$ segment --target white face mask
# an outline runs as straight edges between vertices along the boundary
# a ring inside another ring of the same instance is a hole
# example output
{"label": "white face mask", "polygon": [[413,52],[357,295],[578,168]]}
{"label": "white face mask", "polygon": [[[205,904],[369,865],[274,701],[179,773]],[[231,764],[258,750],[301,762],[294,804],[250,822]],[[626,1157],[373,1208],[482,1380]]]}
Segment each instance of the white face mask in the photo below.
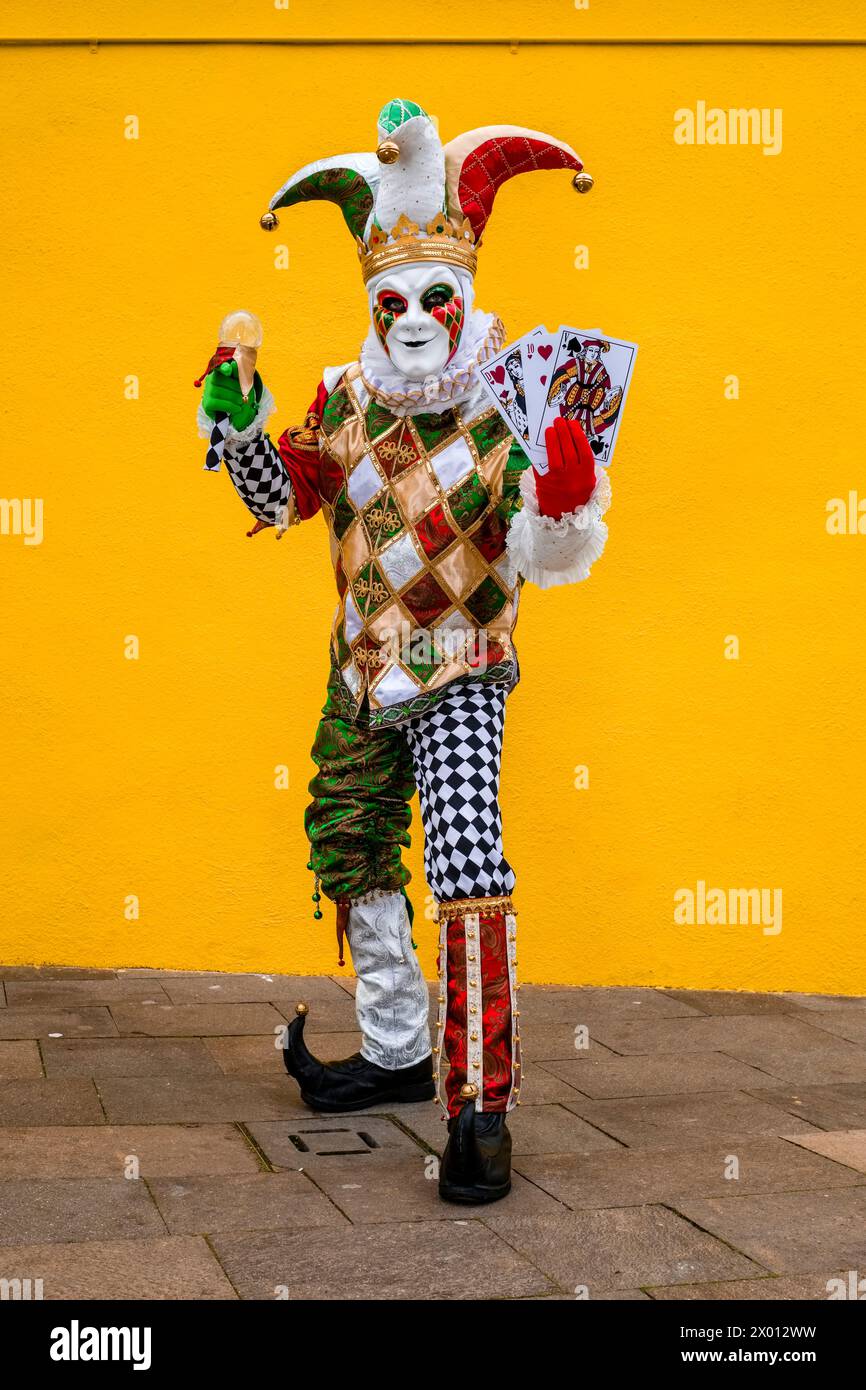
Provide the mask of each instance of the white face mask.
{"label": "white face mask", "polygon": [[447,265],[410,265],[401,266],[376,278],[369,284],[371,317],[375,334],[398,371],[408,379],[417,380],[438,376],[458,348],[467,309],[457,274]]}

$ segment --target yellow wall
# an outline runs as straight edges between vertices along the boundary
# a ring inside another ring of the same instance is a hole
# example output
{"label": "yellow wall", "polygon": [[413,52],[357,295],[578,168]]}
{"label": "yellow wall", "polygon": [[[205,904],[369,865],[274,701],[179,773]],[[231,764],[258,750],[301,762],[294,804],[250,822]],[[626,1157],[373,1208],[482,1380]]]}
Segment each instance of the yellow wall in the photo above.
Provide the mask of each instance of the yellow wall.
{"label": "yellow wall", "polygon": [[[0,496],[44,498],[44,543],[0,535],[4,798],[0,874],[0,960],[314,972],[334,968],[332,921],[313,923],[302,825],[311,740],[324,689],[333,582],[320,518],[284,538],[244,539],[246,516],[225,478],[204,475],[191,383],[210,353],[221,314],[243,303],[266,322],[261,369],[278,402],[280,428],[300,417],[325,365],[354,357],[367,314],[353,249],[335,209],[319,206],[286,213],[276,239],[290,247],[290,270],[274,269],[274,244],[256,226],[270,193],[301,163],[329,152],[372,147],[376,111],[392,95],[412,96],[438,116],[444,138],[494,120],[532,125],[572,141],[598,180],[590,198],[576,198],[565,175],[516,180],[500,194],[480,262],[478,296],[516,336],[538,322],[597,325],[642,347],[616,459],[609,549],[588,584],[543,594],[527,589],[517,636],[524,678],[510,702],[503,793],[507,851],[519,872],[523,978],[539,981],[866,992],[863,865],[864,536],[827,535],[826,500],[866,488],[863,451],[865,50],[861,47],[320,48],[9,46],[1,51],[5,370]],[[373,18],[361,5],[187,3],[4,7],[6,35],[275,35],[367,33],[430,33],[432,7],[410,4]],[[828,18],[809,5],[541,4],[522,2],[473,16],[466,4],[435,7],[442,32],[575,37],[654,34],[857,35],[859,5],[841,0]],[[674,144],[674,111],[696,104],[783,108],[783,152]],[[783,930],[674,924],[674,892],[696,884],[783,889]],[[422,964],[432,974],[432,924],[418,921]],[[589,245],[590,269],[573,269],[576,244]],[[573,789],[575,765],[589,765],[590,788]],[[126,635],[140,638],[140,660],[124,659]],[[290,789],[273,788],[278,763],[290,767]],[[123,138],[127,115],[140,117],[140,139]],[[126,376],[140,378],[140,400],[124,399]],[[419,845],[409,858],[423,906]],[[123,916],[129,894],[140,896],[140,920]],[[724,398],[728,375],[740,378],[740,400]],[[739,637],[740,660],[724,659],[728,635]]]}

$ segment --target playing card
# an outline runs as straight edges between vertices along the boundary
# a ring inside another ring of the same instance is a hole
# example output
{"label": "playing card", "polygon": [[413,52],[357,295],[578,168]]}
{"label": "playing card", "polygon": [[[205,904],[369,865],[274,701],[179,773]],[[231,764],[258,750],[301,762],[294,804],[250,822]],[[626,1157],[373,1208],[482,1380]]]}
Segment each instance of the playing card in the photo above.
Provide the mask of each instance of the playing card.
{"label": "playing card", "polygon": [[558,416],[579,421],[600,464],[610,466],[618,435],[637,351],[637,344],[608,337],[596,332],[562,327],[556,336],[540,414],[534,414],[530,437],[530,449],[535,453],[544,448],[545,432]]}
{"label": "playing card", "polygon": [[520,339],[507,347],[482,366],[480,374],[489,397],[521,445],[529,452],[530,446],[530,424],[526,406],[521,345],[524,340]]}
{"label": "playing card", "polygon": [[521,342],[521,349],[523,361],[525,394],[529,424],[530,439],[534,438],[543,404],[557,334],[550,334],[543,324],[525,334]]}

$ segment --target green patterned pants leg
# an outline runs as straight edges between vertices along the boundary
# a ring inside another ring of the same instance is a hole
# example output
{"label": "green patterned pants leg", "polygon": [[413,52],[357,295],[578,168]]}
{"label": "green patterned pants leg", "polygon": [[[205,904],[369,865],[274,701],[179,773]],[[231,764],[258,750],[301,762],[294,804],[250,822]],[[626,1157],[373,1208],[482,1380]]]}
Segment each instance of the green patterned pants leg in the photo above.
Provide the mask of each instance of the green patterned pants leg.
{"label": "green patterned pants leg", "polygon": [[342,717],[335,697],[336,673],[332,673],[312,752],[317,771],[309,786],[313,799],[305,814],[305,826],[311,845],[311,862],[325,895],[332,899],[355,899],[375,889],[396,891],[409,881],[410,873],[402,864],[401,847],[409,846],[410,800],[415,791],[414,765],[404,734],[399,728],[370,731]]}

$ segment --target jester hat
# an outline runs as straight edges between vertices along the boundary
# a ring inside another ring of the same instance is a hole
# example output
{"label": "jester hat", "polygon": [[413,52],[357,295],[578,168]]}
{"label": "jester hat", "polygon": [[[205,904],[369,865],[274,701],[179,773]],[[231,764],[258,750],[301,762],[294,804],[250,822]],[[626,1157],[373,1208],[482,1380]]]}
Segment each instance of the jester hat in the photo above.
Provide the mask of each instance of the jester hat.
{"label": "jester hat", "polygon": [[375,154],[363,153],[334,156],[310,163],[293,175],[273,197],[260,223],[268,231],[279,225],[275,210],[305,201],[324,200],[337,204],[355,241],[364,281],[400,263],[448,262],[475,274],[479,246],[499,187],[515,175],[542,169],[572,169],[575,190],[587,193],[594,183],[572,147],[545,134],[517,126],[488,126],[469,131],[443,146],[433,121],[416,102],[396,99],[386,103],[378,118],[378,146]]}

